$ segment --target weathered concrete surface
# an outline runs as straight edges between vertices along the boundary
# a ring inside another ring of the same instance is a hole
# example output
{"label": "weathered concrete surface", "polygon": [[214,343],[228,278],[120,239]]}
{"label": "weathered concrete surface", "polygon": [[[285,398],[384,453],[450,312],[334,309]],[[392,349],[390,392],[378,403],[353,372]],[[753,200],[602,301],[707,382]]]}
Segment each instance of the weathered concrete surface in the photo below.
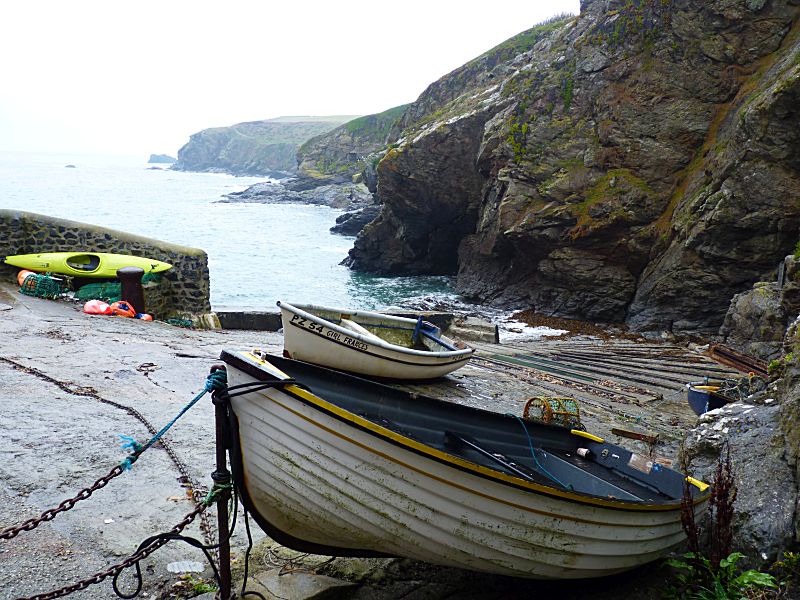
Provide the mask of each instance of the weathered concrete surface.
{"label": "weathered concrete surface", "polygon": [[[131,319],[83,315],[78,306],[19,295],[16,287],[0,283],[0,302],[12,307],[0,313],[0,454],[0,528],[14,525],[57,505],[108,472],[128,454],[120,448],[119,434],[131,435],[144,444],[150,437],[140,422],[121,409],[81,394],[91,386],[99,397],[136,410],[159,430],[204,388],[205,378],[223,347],[260,347],[275,350],[282,341],[276,334],[261,332],[194,331]],[[73,508],[33,531],[0,543],[0,599],[44,593],[106,569],[137,549],[138,544],[148,536],[168,530],[193,508],[176,467],[160,446],[149,449],[131,469]],[[209,400],[203,399],[167,433],[166,439],[196,482],[208,486],[214,466],[213,409]],[[145,591],[152,595],[177,577],[166,572],[166,565],[176,560],[202,560],[202,554],[188,546],[172,543],[144,561]],[[70,598],[114,598],[109,581],[75,594]],[[202,539],[198,525],[192,524],[186,533]],[[132,580],[123,575],[119,585],[130,592]]]}
{"label": "weathered concrete surface", "polygon": [[[162,323],[84,315],[76,305],[21,296],[10,283],[0,282],[0,324],[0,495],[0,528],[13,525],[58,505],[106,473],[127,455],[120,449],[118,434],[128,434],[145,443],[151,435],[124,407],[135,409],[158,430],[204,387],[206,375],[223,348],[259,347],[279,354],[283,343],[279,334],[260,331],[186,330]],[[478,359],[437,384],[424,386],[423,391],[449,400],[492,410],[519,414],[527,398],[536,395],[573,395],[580,400],[588,429],[634,449],[643,443],[611,436],[612,427],[659,433],[658,455],[674,458],[682,435],[697,421],[686,405],[681,383],[716,367],[701,355],[676,345],[582,338],[509,345],[479,344]],[[68,585],[121,561],[149,536],[172,528],[192,507],[174,463],[158,445],[147,451],[132,469],[52,521],[0,544],[0,598],[27,596]],[[323,574],[360,583],[351,597],[364,599],[465,597],[472,598],[546,597],[557,592],[561,598],[638,598],[658,598],[662,584],[655,566],[604,581],[550,584],[471,573],[404,560],[364,561],[338,558],[319,571]],[[213,409],[205,397],[168,432],[165,438],[194,481],[207,486],[214,468]],[[167,597],[176,576],[165,569],[176,560],[202,561],[199,550],[171,543],[143,562],[144,590],[151,597]],[[255,529],[257,546],[250,574],[261,570],[271,543]],[[108,581],[70,596],[77,599],[114,597]],[[245,541],[239,532],[234,539],[234,570],[241,574]],[[533,356],[540,370],[508,361]],[[132,581],[128,573],[119,580],[122,588],[130,592]],[[186,528],[189,535],[203,537],[198,524]],[[601,366],[593,372],[585,360]]]}

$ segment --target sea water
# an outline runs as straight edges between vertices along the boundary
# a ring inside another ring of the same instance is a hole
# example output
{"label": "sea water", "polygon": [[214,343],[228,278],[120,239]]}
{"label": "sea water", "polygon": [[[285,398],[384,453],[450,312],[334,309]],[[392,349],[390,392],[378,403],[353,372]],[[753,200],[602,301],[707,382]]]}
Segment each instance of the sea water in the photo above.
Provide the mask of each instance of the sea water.
{"label": "sea water", "polygon": [[236,203],[220,202],[226,194],[239,191],[266,178],[172,171],[161,165],[148,165],[142,158],[0,152],[0,208],[21,210],[106,227],[171,243],[201,248],[208,254],[211,304],[214,310],[230,309],[254,311],[275,310],[276,300],[363,309],[410,308],[443,304],[468,313],[484,315],[500,325],[501,342],[531,339],[559,333],[546,328],[531,328],[508,318],[510,313],[464,302],[453,292],[451,278],[428,276],[404,277],[382,277],[354,272],[341,265],[355,239],[329,232],[341,210],[311,205]]}
{"label": "sea water", "polygon": [[0,152],[0,208],[22,210],[111,228],[168,242],[200,248],[208,254],[213,309],[274,310],[276,300],[367,309],[401,306],[421,296],[453,297],[448,277],[414,277],[388,278],[356,273],[339,264],[346,257],[354,239],[329,232],[341,210],[310,205],[219,203],[225,194],[241,190],[266,178],[172,171],[136,158]]}

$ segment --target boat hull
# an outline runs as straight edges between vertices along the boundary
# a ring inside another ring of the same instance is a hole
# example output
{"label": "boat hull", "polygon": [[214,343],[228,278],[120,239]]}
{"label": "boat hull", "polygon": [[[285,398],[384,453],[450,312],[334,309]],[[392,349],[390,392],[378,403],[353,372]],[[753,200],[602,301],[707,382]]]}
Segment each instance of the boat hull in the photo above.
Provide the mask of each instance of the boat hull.
{"label": "boat hull", "polygon": [[[348,372],[362,374],[377,378],[404,380],[425,380],[443,376],[467,364],[475,350],[469,347],[438,351],[422,351],[387,342],[374,336],[360,334],[303,309],[279,301],[284,333],[285,354],[292,358]],[[396,327],[398,332],[405,330],[409,337],[417,324],[414,320],[366,312],[351,311],[342,313],[360,322],[381,321],[384,327]],[[447,345],[456,344],[453,340],[441,336]],[[339,309],[324,309],[332,312]]]}
{"label": "boat hull", "polygon": [[107,253],[89,252],[54,252],[48,253],[29,254],[6,256],[2,262],[21,268],[39,272],[48,272],[79,277],[106,278],[116,278],[117,270],[124,267],[137,267],[143,269],[145,273],[160,273],[171,268],[170,264],[162,261],[138,256]]}
{"label": "boat hull", "polygon": [[690,383],[686,384],[687,392],[687,400],[690,407],[696,415],[700,416],[706,412],[720,408],[729,402],[729,400],[715,393],[709,389],[703,389],[709,386],[704,383]]}
{"label": "boat hull", "polygon": [[[295,385],[284,389],[270,388],[230,398],[236,433],[234,470],[243,487],[245,502],[263,528],[277,541],[300,550],[332,555],[399,556],[454,567],[511,576],[544,579],[585,578],[609,575],[628,570],[661,557],[684,542],[679,501],[663,506],[586,497],[502,477],[449,458],[336,409]],[[260,381],[259,369],[275,375],[275,367],[251,354],[224,355],[230,385]],[[706,496],[694,505],[698,516],[705,510]]]}

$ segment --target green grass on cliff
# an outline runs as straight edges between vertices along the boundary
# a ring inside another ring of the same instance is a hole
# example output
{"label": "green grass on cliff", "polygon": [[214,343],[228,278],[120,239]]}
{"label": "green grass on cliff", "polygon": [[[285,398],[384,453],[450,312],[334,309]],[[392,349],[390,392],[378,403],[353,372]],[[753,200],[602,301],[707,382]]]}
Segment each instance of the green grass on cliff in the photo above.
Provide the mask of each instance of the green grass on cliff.
{"label": "green grass on cliff", "polygon": [[401,118],[403,114],[409,105],[404,105],[398,106],[377,114],[364,116],[349,121],[344,126],[349,133],[357,133],[362,137],[367,137],[371,138],[380,137],[384,138],[389,132],[394,123]]}
{"label": "green grass on cliff", "polygon": [[575,15],[568,13],[563,13],[552,17],[538,24],[531,28],[516,35],[491,49],[472,61],[470,62],[476,62],[484,58],[489,57],[498,59],[498,62],[507,60],[517,55],[532,49],[535,44],[549,33],[560,28],[566,23],[575,18]]}

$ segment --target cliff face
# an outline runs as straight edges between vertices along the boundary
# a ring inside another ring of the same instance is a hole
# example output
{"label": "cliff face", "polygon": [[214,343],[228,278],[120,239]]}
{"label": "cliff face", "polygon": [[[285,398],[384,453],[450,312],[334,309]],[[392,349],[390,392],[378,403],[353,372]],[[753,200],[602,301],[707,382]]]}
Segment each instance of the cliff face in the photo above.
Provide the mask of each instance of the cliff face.
{"label": "cliff face", "polygon": [[402,105],[377,114],[359,117],[323,134],[306,141],[299,149],[297,155],[299,187],[309,187],[334,183],[349,182],[371,168],[375,158],[374,153],[385,150],[390,133],[409,105]]}
{"label": "cliff face", "polygon": [[459,291],[487,303],[530,307],[558,316],[626,322],[639,329],[718,330],[732,297],[768,275],[797,242],[800,225],[800,140],[797,126],[800,107],[798,7],[794,2],[755,0],[644,0],[633,2],[591,0],[582,3],[581,16],[533,28],[433,84],[404,114],[401,135],[377,167],[377,189],[384,206],[379,217],[364,229],[349,257],[351,268],[386,273],[456,273]]}
{"label": "cliff face", "polygon": [[192,135],[188,143],[178,151],[178,160],[171,169],[186,171],[223,172],[238,175],[259,175],[281,177],[294,175],[297,169],[296,154],[299,147],[310,138],[333,129],[345,121],[352,120],[351,116],[333,117],[282,117],[270,120],[240,123],[232,126],[207,129]]}

